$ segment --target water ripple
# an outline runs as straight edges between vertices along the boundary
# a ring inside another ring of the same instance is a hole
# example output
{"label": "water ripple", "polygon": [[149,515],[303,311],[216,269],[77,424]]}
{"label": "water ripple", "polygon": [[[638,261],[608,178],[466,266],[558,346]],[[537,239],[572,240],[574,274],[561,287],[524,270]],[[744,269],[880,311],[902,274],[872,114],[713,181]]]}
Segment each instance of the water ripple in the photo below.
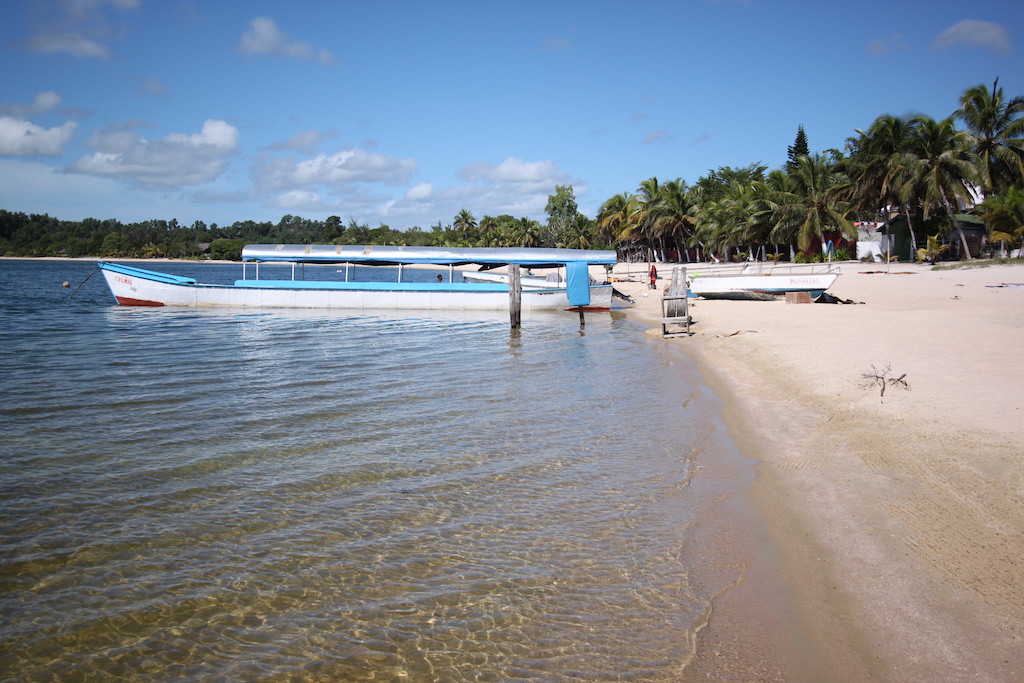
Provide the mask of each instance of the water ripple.
{"label": "water ripple", "polygon": [[[617,315],[591,316],[582,335],[571,315],[530,317],[519,334],[511,334],[501,316],[374,314],[126,309],[114,306],[98,282],[68,304],[44,288],[0,307],[0,359],[5,365],[0,426],[0,651],[8,679],[387,680],[675,680],[686,655],[687,632],[703,613],[708,590],[690,582],[693,561],[683,550],[701,503],[689,491],[699,459],[722,455],[713,409],[689,365]],[[20,268],[71,281],[56,265],[0,264],[0,286]]]}

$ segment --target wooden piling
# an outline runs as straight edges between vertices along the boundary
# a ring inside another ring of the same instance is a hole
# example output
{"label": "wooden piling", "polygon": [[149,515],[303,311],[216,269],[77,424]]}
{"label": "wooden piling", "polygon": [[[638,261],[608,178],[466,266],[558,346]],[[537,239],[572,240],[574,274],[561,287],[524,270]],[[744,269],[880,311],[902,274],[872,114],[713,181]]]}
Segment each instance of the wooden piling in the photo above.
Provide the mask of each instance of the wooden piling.
{"label": "wooden piling", "polygon": [[519,329],[521,322],[521,291],[520,264],[510,264],[508,268],[509,281],[510,321],[510,325],[512,329]]}

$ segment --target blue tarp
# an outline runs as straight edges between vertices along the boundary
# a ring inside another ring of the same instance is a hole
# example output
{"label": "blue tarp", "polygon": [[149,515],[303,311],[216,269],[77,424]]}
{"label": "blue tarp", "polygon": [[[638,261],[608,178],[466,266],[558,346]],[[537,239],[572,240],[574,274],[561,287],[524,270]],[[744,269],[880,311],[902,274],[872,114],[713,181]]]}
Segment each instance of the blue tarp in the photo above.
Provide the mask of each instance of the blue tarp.
{"label": "blue tarp", "polygon": [[571,306],[586,306],[590,304],[590,281],[588,264],[583,262],[571,262],[566,264],[567,274],[567,291],[569,302]]}

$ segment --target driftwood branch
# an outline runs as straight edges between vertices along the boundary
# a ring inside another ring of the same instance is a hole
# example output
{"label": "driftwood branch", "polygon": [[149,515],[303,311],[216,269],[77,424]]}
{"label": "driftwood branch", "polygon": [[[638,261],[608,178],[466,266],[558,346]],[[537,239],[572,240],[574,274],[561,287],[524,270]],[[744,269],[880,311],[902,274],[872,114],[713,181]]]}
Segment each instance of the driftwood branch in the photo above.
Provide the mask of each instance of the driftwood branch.
{"label": "driftwood branch", "polygon": [[862,374],[862,382],[861,387],[865,389],[869,389],[877,386],[880,391],[880,398],[883,398],[887,387],[898,387],[907,390],[911,388],[906,380],[907,372],[897,377],[890,377],[891,369],[891,363],[882,370],[878,370],[873,364],[870,371]]}

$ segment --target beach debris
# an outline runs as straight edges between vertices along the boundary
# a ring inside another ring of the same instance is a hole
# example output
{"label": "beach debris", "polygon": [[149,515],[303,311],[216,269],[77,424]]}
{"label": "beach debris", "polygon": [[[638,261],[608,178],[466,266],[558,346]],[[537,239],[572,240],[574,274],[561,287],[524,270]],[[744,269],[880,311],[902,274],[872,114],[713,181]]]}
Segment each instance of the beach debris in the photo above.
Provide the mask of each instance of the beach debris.
{"label": "beach debris", "polygon": [[737,330],[731,333],[723,334],[717,334],[715,338],[721,338],[730,337],[746,333],[756,333],[756,330]]}
{"label": "beach debris", "polygon": [[823,292],[815,301],[815,303],[836,304],[862,304],[865,302],[859,302],[849,299],[842,299],[826,292]]}
{"label": "beach debris", "polygon": [[862,380],[861,387],[864,389],[870,389],[877,386],[880,390],[880,398],[883,398],[887,387],[898,387],[906,390],[910,389],[909,385],[906,380],[907,373],[904,373],[898,377],[893,377],[889,376],[891,372],[891,362],[882,370],[878,370],[873,364],[870,371],[862,374]]}

